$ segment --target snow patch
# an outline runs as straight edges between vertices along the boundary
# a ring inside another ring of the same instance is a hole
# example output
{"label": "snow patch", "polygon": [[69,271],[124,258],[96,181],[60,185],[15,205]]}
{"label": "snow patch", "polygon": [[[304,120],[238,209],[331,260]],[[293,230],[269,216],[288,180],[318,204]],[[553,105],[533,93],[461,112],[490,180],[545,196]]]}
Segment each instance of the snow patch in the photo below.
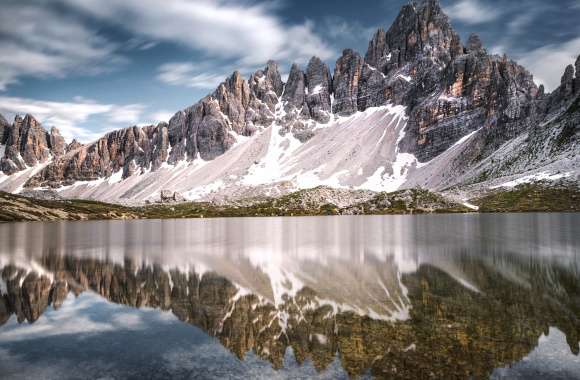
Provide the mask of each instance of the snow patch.
{"label": "snow patch", "polygon": [[122,179],[123,174],[123,170],[121,167],[119,170],[111,175],[106,183],[113,184],[120,182]]}
{"label": "snow patch", "polygon": [[449,149],[452,149],[461,145],[471,138],[473,136],[478,133],[481,129],[481,128],[478,129],[466,135],[461,138],[450,147]]}
{"label": "snow patch", "polygon": [[322,84],[319,84],[315,86],[310,93],[310,95],[316,95],[321,93],[323,86],[322,88]]}
{"label": "snow patch", "polygon": [[199,186],[191,190],[184,193],[183,195],[186,199],[191,200],[196,200],[206,196],[211,193],[219,190],[225,186],[224,180],[218,180],[204,186]]}
{"label": "snow patch", "polygon": [[464,206],[473,210],[477,211],[479,210],[479,206],[474,205],[470,203],[465,200],[462,203]]}
{"label": "snow patch", "polygon": [[0,296],[8,293],[7,286],[7,285],[3,278],[0,275]]}
{"label": "snow patch", "polygon": [[407,82],[411,82],[412,80],[413,79],[409,76],[401,74],[399,74],[395,77],[398,78],[405,80]]}
{"label": "snow patch", "polygon": [[328,343],[328,338],[326,335],[317,333],[315,334],[313,334],[313,336],[320,344],[325,345]]}
{"label": "snow patch", "polygon": [[417,344],[413,343],[411,344],[402,351],[406,352],[411,351],[415,351],[416,349],[416,345]]}
{"label": "snow patch", "polygon": [[455,96],[450,96],[445,94],[441,94],[438,98],[438,100],[441,100],[447,102],[456,102],[460,101],[460,98],[454,97]]}
{"label": "snow patch", "polygon": [[505,188],[513,188],[519,185],[523,184],[536,182],[541,181],[553,181],[572,176],[573,172],[561,173],[557,173],[551,174],[547,172],[542,172],[530,175],[529,175],[507,182],[503,183],[499,185],[491,186],[490,189]]}

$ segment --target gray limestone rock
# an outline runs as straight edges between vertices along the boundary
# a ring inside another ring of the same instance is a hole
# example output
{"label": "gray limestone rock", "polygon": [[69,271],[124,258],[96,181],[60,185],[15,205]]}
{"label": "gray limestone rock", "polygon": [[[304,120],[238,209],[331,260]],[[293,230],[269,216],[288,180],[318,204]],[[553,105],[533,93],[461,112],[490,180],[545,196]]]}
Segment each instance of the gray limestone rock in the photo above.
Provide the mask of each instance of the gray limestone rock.
{"label": "gray limestone rock", "polygon": [[358,111],[358,98],[359,82],[361,78],[362,70],[364,62],[361,56],[351,49],[346,49],[336,63],[333,80],[333,91],[334,95],[333,112],[340,115],[348,115]]}
{"label": "gray limestone rock", "polygon": [[310,115],[314,120],[323,123],[328,122],[331,112],[331,104],[332,80],[328,66],[317,57],[312,57],[308,64],[306,72],[307,92],[306,100]]}

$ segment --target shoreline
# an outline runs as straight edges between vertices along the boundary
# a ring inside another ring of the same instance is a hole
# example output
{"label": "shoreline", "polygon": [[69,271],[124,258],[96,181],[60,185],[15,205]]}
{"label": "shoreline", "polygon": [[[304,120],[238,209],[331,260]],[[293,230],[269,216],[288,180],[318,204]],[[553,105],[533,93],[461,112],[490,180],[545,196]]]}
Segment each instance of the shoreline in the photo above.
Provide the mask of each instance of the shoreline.
{"label": "shoreline", "polygon": [[[9,193],[0,192],[0,222],[79,220],[192,219],[205,218],[323,216],[358,215],[404,215],[459,214],[519,213],[546,212],[580,212],[580,189],[575,185],[555,187],[542,184],[526,184],[507,191],[496,191],[462,202],[454,200],[443,195],[423,189],[410,189],[389,193],[379,193],[365,200],[339,206],[332,203],[333,199],[338,203],[334,189],[322,187],[294,192],[277,198],[242,200],[226,204],[203,202],[158,203],[141,206],[128,206],[91,200],[71,199],[54,200],[33,198]],[[465,205],[466,203],[480,207],[476,210]],[[344,193],[340,193],[340,200],[344,202]]]}

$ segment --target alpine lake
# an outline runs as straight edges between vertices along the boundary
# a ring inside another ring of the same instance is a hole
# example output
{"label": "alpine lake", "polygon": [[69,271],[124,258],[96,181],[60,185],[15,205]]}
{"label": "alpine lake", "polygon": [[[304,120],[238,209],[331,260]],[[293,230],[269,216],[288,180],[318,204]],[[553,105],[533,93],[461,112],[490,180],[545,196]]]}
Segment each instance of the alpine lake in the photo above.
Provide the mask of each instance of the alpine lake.
{"label": "alpine lake", "polygon": [[14,223],[0,224],[0,379],[137,379],[160,378],[195,379],[344,379],[353,378],[424,379],[580,379],[580,213],[531,213],[394,216],[347,216]]}

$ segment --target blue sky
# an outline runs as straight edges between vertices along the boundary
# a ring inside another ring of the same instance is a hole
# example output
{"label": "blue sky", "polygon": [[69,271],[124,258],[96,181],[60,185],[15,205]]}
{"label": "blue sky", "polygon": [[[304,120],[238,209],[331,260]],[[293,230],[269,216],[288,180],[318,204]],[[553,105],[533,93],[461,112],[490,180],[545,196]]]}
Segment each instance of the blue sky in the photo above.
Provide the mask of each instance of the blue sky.
{"label": "blue sky", "polygon": [[[343,48],[351,47],[364,55],[370,37],[377,27],[388,28],[406,0],[352,1],[348,0],[3,0],[0,18],[0,112],[10,119],[17,113],[33,113],[47,126],[57,126],[69,141],[74,136],[85,143],[113,129],[168,120],[173,113],[192,104],[209,92],[236,68],[247,76],[271,58],[278,61],[285,74],[293,61],[304,65],[312,55],[318,55],[332,66]],[[530,69],[539,83],[544,83],[549,90],[556,87],[566,64],[572,63],[580,51],[580,0],[441,0],[443,5],[464,41],[470,32],[479,32],[488,50],[496,53],[505,53]]]}

